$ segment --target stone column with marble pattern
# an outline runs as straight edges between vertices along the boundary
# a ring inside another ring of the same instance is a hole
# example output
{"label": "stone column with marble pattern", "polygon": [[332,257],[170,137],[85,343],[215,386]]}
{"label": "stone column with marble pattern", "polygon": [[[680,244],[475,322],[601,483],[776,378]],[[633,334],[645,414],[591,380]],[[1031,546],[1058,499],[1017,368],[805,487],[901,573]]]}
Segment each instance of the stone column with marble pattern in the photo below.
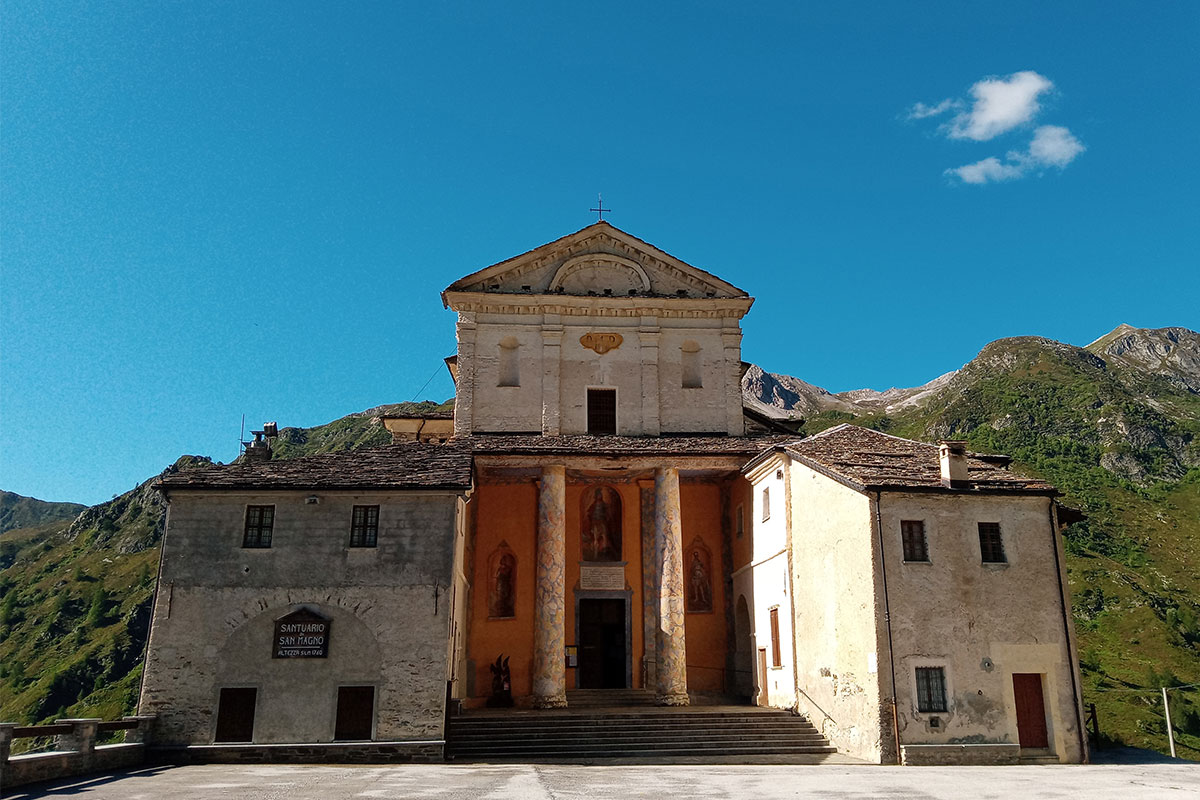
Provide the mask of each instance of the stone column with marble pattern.
{"label": "stone column with marble pattern", "polygon": [[679,706],[688,704],[686,668],[685,609],[681,520],[678,470],[673,468],[658,468],[655,478],[655,531],[656,571],[659,594],[659,615],[656,633],[657,668],[656,673],[656,700],[659,705]]}
{"label": "stone column with marble pattern", "polygon": [[565,682],[565,582],[566,578],[565,527],[565,468],[561,465],[544,466],[539,486],[535,604],[534,653],[532,690],[534,705],[539,708],[566,707]]}

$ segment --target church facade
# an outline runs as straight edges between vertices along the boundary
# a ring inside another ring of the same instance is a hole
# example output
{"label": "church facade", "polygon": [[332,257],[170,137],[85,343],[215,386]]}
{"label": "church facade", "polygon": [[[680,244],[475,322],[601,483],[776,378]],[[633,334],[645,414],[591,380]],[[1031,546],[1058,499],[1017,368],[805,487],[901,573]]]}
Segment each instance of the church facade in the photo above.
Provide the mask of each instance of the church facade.
{"label": "church facade", "polygon": [[1077,669],[1052,486],[1011,473],[1002,457],[967,453],[960,442],[929,446],[846,425],[806,439],[742,409],[741,320],[753,302],[745,291],[602,222],[452,283],[442,301],[458,315],[454,418],[391,418],[392,446],[283,461],[256,458],[168,475],[160,482],[170,506],[140,709],[158,715],[158,742],[177,747],[370,741],[438,748],[449,710],[501,705],[545,709],[569,706],[573,691],[640,690],[662,706],[741,701],[805,714],[839,750],[880,763],[1003,762],[1031,756],[1069,762],[1086,759]]}

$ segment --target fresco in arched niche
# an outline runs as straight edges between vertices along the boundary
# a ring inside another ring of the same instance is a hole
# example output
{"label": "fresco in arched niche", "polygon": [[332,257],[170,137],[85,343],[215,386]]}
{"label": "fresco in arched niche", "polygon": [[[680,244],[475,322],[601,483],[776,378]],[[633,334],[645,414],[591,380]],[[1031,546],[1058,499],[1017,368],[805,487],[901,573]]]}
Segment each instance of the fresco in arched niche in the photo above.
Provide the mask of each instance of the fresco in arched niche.
{"label": "fresco in arched niche", "polygon": [[711,553],[698,536],[688,548],[685,560],[685,587],[686,609],[687,613],[707,613],[713,611],[712,563]]}
{"label": "fresco in arched niche", "polygon": [[517,559],[505,541],[502,541],[489,558],[489,578],[488,611],[489,618],[510,618],[515,616]]}
{"label": "fresco in arched niche", "polygon": [[619,494],[610,487],[603,486],[587,489],[582,493],[581,526],[582,556],[584,561],[605,562],[621,561],[622,555],[622,541],[621,502]]}

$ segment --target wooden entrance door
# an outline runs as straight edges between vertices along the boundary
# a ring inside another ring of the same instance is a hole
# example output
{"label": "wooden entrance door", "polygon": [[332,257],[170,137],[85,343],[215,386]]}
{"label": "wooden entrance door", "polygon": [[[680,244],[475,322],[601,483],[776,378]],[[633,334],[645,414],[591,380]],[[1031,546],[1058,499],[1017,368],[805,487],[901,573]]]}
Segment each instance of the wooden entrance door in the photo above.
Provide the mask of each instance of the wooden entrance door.
{"label": "wooden entrance door", "polygon": [[759,688],[758,705],[763,706],[769,705],[768,683],[767,652],[766,648],[758,648],[758,655]]}
{"label": "wooden entrance door", "polygon": [[372,722],[375,690],[373,686],[343,686],[338,689],[337,713],[334,740],[372,740]]}
{"label": "wooden entrance door", "polygon": [[579,619],[579,651],[578,688],[627,688],[626,615],[626,601],[622,599],[580,599],[578,607]]}
{"label": "wooden entrance door", "polygon": [[256,688],[222,688],[219,696],[215,742],[252,742],[257,692]]}
{"label": "wooden entrance door", "polygon": [[1013,679],[1019,743],[1021,748],[1045,748],[1049,746],[1041,675],[1036,673],[1022,674],[1014,673]]}

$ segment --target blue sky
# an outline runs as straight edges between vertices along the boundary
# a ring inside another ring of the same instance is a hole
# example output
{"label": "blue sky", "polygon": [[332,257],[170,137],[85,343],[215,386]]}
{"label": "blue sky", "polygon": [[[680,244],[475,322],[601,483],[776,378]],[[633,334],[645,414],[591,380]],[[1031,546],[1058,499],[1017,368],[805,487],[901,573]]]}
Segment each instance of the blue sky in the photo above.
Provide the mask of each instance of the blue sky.
{"label": "blue sky", "polygon": [[1034,334],[1083,345],[1118,325],[1200,327],[1196,60],[1200,5],[1192,3],[789,3],[738,8],[729,3],[354,3],[33,3],[5,0],[0,36],[0,488],[46,499],[95,503],[131,488],[186,453],[235,458],[240,422],[311,426],[382,403],[452,395],[441,359],[454,351],[453,315],[441,307],[439,291],[458,277],[584,227],[600,191],[615,225],[748,290],[758,300],[745,321],[744,359],[834,390],[916,385],[963,364],[994,338]]}

